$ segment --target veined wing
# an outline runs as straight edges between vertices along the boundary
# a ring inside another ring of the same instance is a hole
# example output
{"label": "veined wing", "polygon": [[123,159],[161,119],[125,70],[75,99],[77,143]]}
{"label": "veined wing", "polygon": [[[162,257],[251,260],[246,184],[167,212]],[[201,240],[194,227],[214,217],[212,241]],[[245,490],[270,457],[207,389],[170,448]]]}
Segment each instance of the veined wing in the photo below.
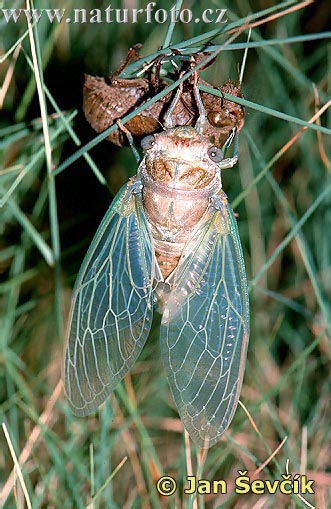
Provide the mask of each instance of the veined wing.
{"label": "veined wing", "polygon": [[149,334],[153,311],[152,287],[154,262],[151,239],[140,196],[134,193],[134,184],[128,184],[121,189],[104,218],[94,238],[80,270],[73,293],[64,363],[64,378],[65,392],[75,415],[83,416],[92,412],[103,402],[134,364]]}
{"label": "veined wing", "polygon": [[229,425],[236,409],[242,382],[249,334],[249,310],[247,286],[242,252],[236,222],[231,208],[224,204],[224,210],[214,211],[202,228],[198,228],[188,245],[171,281],[172,289],[164,311],[161,329],[161,348],[163,361],[173,396],[182,420],[193,441],[200,447],[210,447],[216,442]]}

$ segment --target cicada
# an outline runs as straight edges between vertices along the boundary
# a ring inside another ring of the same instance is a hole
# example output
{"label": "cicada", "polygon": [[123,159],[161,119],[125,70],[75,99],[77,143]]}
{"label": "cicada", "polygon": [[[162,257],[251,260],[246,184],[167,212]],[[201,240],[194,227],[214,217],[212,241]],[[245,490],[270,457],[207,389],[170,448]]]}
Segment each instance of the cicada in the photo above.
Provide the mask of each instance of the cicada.
{"label": "cicada", "polygon": [[162,314],[160,330],[161,356],[172,394],[182,421],[192,440],[200,447],[211,447],[229,426],[236,408],[242,383],[249,333],[249,309],[247,285],[243,256],[235,216],[222,189],[221,170],[234,164],[237,157],[225,158],[222,150],[194,127],[180,126],[146,137],[142,144],[145,154],[134,177],[120,190],[101,223],[81,267],[73,293],[64,363],[64,380],[66,394],[74,414],[84,416],[94,411],[109,395],[134,365],[149,335],[155,304]]}

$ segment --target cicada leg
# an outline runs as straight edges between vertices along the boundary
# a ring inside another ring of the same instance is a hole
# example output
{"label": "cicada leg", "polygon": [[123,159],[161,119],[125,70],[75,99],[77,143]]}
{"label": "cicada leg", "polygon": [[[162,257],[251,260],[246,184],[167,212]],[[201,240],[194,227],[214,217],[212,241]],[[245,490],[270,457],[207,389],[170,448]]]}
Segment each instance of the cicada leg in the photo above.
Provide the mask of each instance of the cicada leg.
{"label": "cicada leg", "polygon": [[239,134],[235,126],[231,131],[231,133],[222,148],[224,153],[225,153],[233,141],[234,139],[234,143],[233,156],[229,158],[224,158],[219,164],[220,169],[232,168],[238,161],[238,152],[239,138]]}
{"label": "cicada leg", "polygon": [[[164,122],[164,126],[166,129],[174,127],[172,121],[172,115],[179,101],[183,91],[183,81],[179,86],[178,88],[175,96],[169,107],[165,116]],[[181,72],[179,77],[181,77],[183,73],[182,74]]]}
{"label": "cicada leg", "polygon": [[116,122],[118,127],[126,136],[129,142],[131,149],[138,164],[140,163],[140,157],[138,152],[134,143],[133,137],[130,131],[124,126],[120,120],[116,120],[118,121]]}
{"label": "cicada leg", "polygon": [[199,75],[197,71],[196,73],[195,71],[194,76],[193,91],[194,95],[198,108],[198,112],[199,114],[195,127],[198,133],[203,134],[206,123],[206,114],[202,99],[200,93],[198,86]]}
{"label": "cicada leg", "polygon": [[123,61],[118,68],[112,73],[111,78],[110,76],[111,81],[115,81],[118,76],[126,69],[130,63],[139,58],[139,55],[138,50],[142,48],[142,44],[138,43],[138,44],[133,45],[129,50],[127,55]]}

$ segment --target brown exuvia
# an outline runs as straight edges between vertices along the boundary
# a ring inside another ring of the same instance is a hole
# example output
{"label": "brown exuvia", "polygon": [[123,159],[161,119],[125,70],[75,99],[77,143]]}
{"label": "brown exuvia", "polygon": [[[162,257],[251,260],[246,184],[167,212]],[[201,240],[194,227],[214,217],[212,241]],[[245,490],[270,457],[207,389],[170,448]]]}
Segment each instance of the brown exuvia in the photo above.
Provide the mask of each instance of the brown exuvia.
{"label": "brown exuvia", "polygon": [[[119,75],[132,59],[137,57],[136,46],[130,50],[126,59],[119,69],[108,78],[85,75],[85,80],[83,92],[83,107],[86,118],[97,133],[102,132],[124,116],[133,111],[160,92],[165,90],[170,82],[159,77],[163,59],[156,59],[154,66],[150,66],[145,77],[125,78],[119,78]],[[222,147],[234,127],[238,133],[244,124],[244,112],[241,106],[233,102],[206,92],[201,92],[201,98],[206,116],[206,123],[204,132],[215,145]],[[138,139],[162,130],[176,91],[167,92],[159,101],[152,104],[126,123],[125,126],[134,138]],[[196,102],[194,90],[194,81],[191,75],[184,83],[180,99],[170,113],[171,126],[194,126],[200,114],[199,107]],[[203,54],[198,52],[189,62],[182,63],[180,68],[171,76],[174,81],[187,70],[191,69],[201,61]],[[242,98],[240,87],[230,80],[221,86],[214,87],[218,91]],[[120,130],[116,130],[106,138],[120,147],[126,143],[126,135]],[[212,86],[199,76],[197,81],[198,85]]]}

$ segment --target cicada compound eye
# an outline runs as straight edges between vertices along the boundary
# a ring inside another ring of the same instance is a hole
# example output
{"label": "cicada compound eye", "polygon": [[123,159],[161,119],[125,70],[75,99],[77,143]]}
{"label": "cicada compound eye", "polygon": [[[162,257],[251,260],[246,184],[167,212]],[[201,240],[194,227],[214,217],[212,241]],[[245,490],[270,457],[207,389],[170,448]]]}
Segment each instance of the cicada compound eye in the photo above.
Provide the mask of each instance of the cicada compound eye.
{"label": "cicada compound eye", "polygon": [[215,111],[211,112],[207,115],[207,118],[210,124],[214,127],[220,128],[225,127],[229,125],[231,125],[231,118],[224,117],[224,113],[220,115],[220,112],[213,112]]}
{"label": "cicada compound eye", "polygon": [[141,142],[141,146],[142,148],[145,152],[151,148],[154,144],[155,143],[155,139],[153,135],[149,135],[145,137],[144,137]]}
{"label": "cicada compound eye", "polygon": [[216,163],[220,163],[223,159],[223,152],[219,147],[213,146],[208,149],[208,155],[211,160]]}

